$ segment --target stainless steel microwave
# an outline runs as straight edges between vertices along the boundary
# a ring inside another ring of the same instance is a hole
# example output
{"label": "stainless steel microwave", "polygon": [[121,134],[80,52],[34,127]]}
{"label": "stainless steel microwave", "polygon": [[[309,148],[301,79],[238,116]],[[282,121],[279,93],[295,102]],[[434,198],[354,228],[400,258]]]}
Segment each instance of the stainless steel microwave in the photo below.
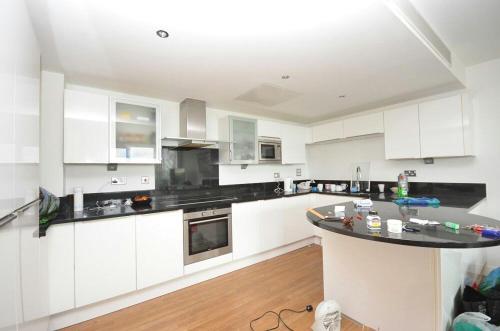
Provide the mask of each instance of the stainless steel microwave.
{"label": "stainless steel microwave", "polygon": [[281,163],[282,161],[281,142],[281,138],[267,137],[259,137],[258,141],[259,155],[259,163]]}

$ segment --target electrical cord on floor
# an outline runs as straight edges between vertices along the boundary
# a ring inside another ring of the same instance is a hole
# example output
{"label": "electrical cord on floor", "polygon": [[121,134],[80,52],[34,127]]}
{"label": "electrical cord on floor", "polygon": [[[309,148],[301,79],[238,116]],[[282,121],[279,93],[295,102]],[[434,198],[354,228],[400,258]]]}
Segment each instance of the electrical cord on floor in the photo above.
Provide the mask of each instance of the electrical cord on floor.
{"label": "electrical cord on floor", "polygon": [[264,330],[266,331],[270,331],[278,329],[281,323],[290,331],[294,331],[292,328],[287,325],[281,316],[282,313],[285,312],[302,313],[307,311],[312,313],[313,309],[312,305],[307,305],[303,310],[299,310],[299,311],[291,309],[283,309],[281,310],[277,313],[273,311],[267,311],[263,314],[250,322],[250,327],[252,331],[256,331],[253,327],[253,323],[259,320],[268,314],[272,314],[276,316],[277,318],[277,323],[274,327],[267,329]]}

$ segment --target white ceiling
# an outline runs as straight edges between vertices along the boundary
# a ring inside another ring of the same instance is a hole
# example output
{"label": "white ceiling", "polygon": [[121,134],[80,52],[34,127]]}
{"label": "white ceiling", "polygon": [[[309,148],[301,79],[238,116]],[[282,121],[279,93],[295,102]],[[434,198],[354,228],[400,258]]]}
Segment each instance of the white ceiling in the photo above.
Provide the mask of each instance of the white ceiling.
{"label": "white ceiling", "polygon": [[[178,101],[187,97],[206,100],[209,107],[250,113],[307,123],[353,112],[386,105],[461,87],[457,80],[386,7],[381,0],[273,0],[238,1],[234,0],[63,0],[27,0],[42,47],[42,60],[44,69],[65,72],[67,82]],[[245,101],[238,98],[263,84],[279,87],[296,96],[274,106]],[[168,39],[160,39],[154,32],[159,29],[165,29],[171,34]],[[290,75],[289,80],[282,80],[281,75]]]}
{"label": "white ceiling", "polygon": [[434,31],[461,60],[467,66],[473,65],[500,57],[500,0],[410,0],[414,6],[427,21]]}

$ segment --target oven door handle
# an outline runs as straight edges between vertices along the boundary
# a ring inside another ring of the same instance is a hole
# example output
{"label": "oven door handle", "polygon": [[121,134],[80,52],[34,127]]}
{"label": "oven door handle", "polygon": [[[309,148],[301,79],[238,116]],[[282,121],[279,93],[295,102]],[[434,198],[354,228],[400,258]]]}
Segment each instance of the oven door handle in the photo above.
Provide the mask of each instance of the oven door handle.
{"label": "oven door handle", "polygon": [[189,225],[194,225],[207,223],[211,222],[226,219],[230,219],[227,217],[218,217],[220,218],[215,218],[199,221],[197,221],[193,222],[189,221]]}

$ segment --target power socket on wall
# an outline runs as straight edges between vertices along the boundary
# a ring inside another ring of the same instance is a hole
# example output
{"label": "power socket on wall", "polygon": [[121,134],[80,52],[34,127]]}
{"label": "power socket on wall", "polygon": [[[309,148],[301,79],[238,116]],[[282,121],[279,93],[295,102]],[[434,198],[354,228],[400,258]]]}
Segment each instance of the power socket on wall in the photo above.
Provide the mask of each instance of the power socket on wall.
{"label": "power socket on wall", "polygon": [[276,179],[280,178],[280,173],[279,172],[275,172],[274,174],[274,178]]}
{"label": "power socket on wall", "polygon": [[404,170],[404,174],[409,177],[415,177],[417,176],[416,171],[417,170]]}
{"label": "power socket on wall", "polygon": [[127,181],[126,182],[126,177],[111,177],[111,185],[125,185]]}
{"label": "power socket on wall", "polygon": [[301,176],[301,168],[297,168],[296,171],[296,175],[297,177]]}

